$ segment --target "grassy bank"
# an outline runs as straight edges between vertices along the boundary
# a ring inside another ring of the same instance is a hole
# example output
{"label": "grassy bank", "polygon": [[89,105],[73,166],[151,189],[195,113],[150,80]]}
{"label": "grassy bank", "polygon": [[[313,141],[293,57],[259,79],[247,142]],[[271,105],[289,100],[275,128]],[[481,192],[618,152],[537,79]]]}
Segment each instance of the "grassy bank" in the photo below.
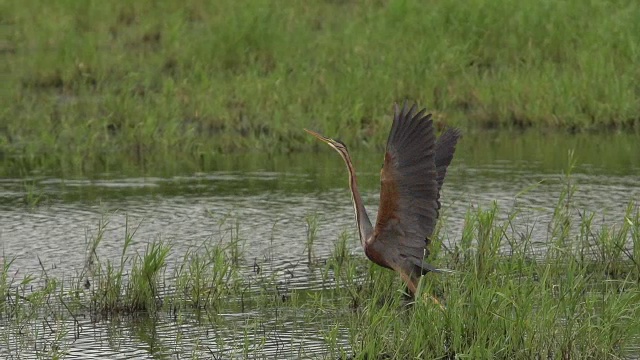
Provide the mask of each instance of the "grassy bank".
{"label": "grassy bank", "polygon": [[[398,275],[369,263],[360,253],[349,253],[347,243],[357,241],[347,234],[338,235],[332,255],[320,260],[312,252],[319,219],[307,217],[307,238],[291,239],[307,243],[306,265],[318,280],[312,287],[293,287],[284,280],[290,275],[267,271],[277,253],[263,259],[244,259],[242,240],[232,222],[223,242],[205,242],[170,264],[171,243],[152,240],[142,252],[131,252],[130,247],[136,240],[135,226],[127,225],[120,258],[105,259],[98,256],[106,223],[101,223],[86,247],[86,266],[73,280],[51,277],[43,264],[41,274],[26,275],[13,268],[9,255],[4,253],[0,277],[0,327],[7,329],[0,341],[15,354],[34,350],[43,358],[63,358],[76,339],[97,324],[130,321],[137,324],[157,321],[158,317],[169,317],[176,327],[205,327],[208,340],[214,337],[220,348],[196,343],[186,347],[197,353],[221,357],[254,354],[269,346],[273,324],[287,331],[296,321],[315,325],[304,334],[320,333],[330,358],[477,358],[510,359],[552,358],[625,358],[640,344],[640,208],[631,202],[623,218],[611,225],[595,225],[597,214],[573,208],[571,200],[576,190],[569,178],[552,217],[530,226],[547,229],[547,239],[532,238],[533,228],[524,231],[515,221],[519,208],[507,213],[495,207],[469,209],[461,236],[450,249],[434,240],[433,263],[456,271],[452,274],[427,276],[422,283],[422,292],[437,295],[447,307],[441,308],[428,301],[409,302],[403,295]],[[243,337],[251,347],[225,348],[222,329],[230,326],[223,314],[246,314],[245,332],[234,330],[233,338]],[[185,339],[170,342],[168,346],[179,347]],[[184,321],[195,316],[198,325]],[[295,313],[295,321],[281,319]],[[108,343],[117,343],[117,331]]]}
{"label": "grassy bank", "polygon": [[387,134],[392,102],[415,98],[436,113],[439,122],[470,128],[547,128],[577,131],[638,128],[640,67],[640,5],[635,1],[469,1],[374,0],[281,2],[275,1],[164,1],[156,2],[6,2],[1,5],[0,25],[8,36],[0,42],[0,56],[5,91],[0,100],[0,159],[17,159],[25,169],[68,167],[77,171],[104,170],[123,160],[144,166],[165,161],[198,162],[214,153],[258,149],[299,150],[311,142],[300,129],[308,127],[339,135],[351,145],[381,144]]}

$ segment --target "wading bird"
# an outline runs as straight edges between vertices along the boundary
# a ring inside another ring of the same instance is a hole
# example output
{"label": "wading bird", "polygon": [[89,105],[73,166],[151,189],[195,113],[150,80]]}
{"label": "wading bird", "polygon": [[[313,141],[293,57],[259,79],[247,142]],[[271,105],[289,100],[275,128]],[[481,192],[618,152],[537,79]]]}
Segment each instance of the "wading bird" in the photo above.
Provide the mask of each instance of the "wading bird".
{"label": "wading bird", "polygon": [[447,168],[452,160],[457,142],[461,135],[459,129],[449,128],[436,140],[431,114],[426,114],[425,108],[415,114],[416,105],[408,108],[406,103],[401,111],[396,104],[393,122],[387,143],[381,177],[380,203],[375,228],[371,224],[358,189],[355,171],[345,144],[307,129],[304,130],[330,146],[338,152],[346,163],[349,175],[349,183],[361,244],[367,257],[376,264],[398,272],[406,284],[411,294],[415,295],[420,277],[428,272],[440,272],[424,261],[429,254],[428,246],[436,225],[440,207],[439,194],[445,178]]}

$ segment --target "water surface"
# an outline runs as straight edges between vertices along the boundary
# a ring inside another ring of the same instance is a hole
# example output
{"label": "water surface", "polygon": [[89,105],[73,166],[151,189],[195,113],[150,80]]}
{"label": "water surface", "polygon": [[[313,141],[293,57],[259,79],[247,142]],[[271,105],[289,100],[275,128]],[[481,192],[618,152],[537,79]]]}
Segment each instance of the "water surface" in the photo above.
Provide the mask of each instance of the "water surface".
{"label": "water surface", "polygon": [[[340,234],[345,231],[350,235],[349,248],[352,253],[362,255],[357,239],[344,166],[340,157],[327,147],[319,147],[318,152],[294,155],[237,155],[226,157],[200,172],[147,174],[115,173],[68,177],[40,174],[19,178],[8,177],[0,180],[0,242],[5,257],[15,258],[12,268],[16,278],[41,271],[39,257],[50,276],[75,277],[85,266],[87,241],[97,235],[99,226],[106,223],[104,237],[98,251],[101,259],[119,259],[127,228],[135,233],[133,251],[142,251],[148,242],[158,238],[168,241],[173,248],[167,273],[188,249],[208,243],[225,242],[236,236],[241,240],[244,266],[249,277],[254,263],[260,263],[286,285],[287,290],[321,288],[327,285],[307,266],[306,217],[315,216],[319,219],[318,237],[313,246],[314,258],[322,260],[329,256]],[[495,201],[505,212],[518,207],[517,225],[532,230],[535,250],[543,252],[548,233],[547,224],[567,183],[563,172],[568,168],[568,151],[574,149],[575,166],[571,182],[579,187],[573,201],[577,207],[596,214],[595,221],[599,223],[620,222],[629,200],[639,200],[640,146],[631,136],[572,137],[517,135],[501,133],[481,133],[467,135],[461,143],[443,189],[440,237],[451,247],[459,240],[465,215],[470,208],[487,208]],[[191,318],[177,323],[168,316],[153,320],[112,322],[84,320],[79,337],[71,342],[69,358],[173,358],[177,354],[188,355],[205,344],[210,353],[222,356],[301,357],[320,354],[327,347],[323,334],[327,329],[320,319],[315,324],[289,308],[276,320],[271,313],[257,312],[221,314],[225,325],[214,330]],[[353,150],[365,203],[371,218],[376,218],[381,150]],[[51,335],[40,332],[38,341],[46,342]],[[5,343],[19,343],[10,335],[5,335]],[[347,337],[345,329],[339,337],[346,347]]]}

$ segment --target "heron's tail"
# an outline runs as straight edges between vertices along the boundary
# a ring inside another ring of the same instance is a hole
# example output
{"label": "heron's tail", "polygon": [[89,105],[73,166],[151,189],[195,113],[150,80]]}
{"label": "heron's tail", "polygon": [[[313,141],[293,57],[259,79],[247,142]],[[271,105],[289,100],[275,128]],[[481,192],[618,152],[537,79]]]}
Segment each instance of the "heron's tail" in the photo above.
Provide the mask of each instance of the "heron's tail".
{"label": "heron's tail", "polygon": [[420,275],[424,275],[429,272],[448,274],[457,272],[453,270],[442,268],[437,268],[432,265],[427,263],[423,261],[415,264],[418,268]]}
{"label": "heron's tail", "polygon": [[449,269],[441,268],[434,268],[436,269],[430,271],[437,273],[451,274],[456,273],[458,271]]}

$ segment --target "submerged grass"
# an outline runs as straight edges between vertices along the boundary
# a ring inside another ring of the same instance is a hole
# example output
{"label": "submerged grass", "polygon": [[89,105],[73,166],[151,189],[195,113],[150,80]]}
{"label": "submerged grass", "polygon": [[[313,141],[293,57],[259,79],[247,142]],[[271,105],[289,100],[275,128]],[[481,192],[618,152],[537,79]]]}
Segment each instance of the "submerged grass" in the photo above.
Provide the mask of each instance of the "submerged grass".
{"label": "submerged grass", "polygon": [[640,68],[640,5],[635,1],[518,1],[394,0],[304,1],[283,5],[277,1],[169,1],[153,2],[64,2],[32,1],[27,4],[8,2],[1,5],[0,22],[9,36],[0,43],[1,64],[8,93],[0,99],[0,158],[15,170],[56,169],[65,172],[109,172],[123,162],[145,168],[169,161],[197,166],[219,153],[247,149],[292,151],[312,142],[300,131],[303,126],[341,135],[348,144],[382,144],[387,133],[391,102],[417,99],[435,112],[437,121],[469,128],[547,128],[579,131],[638,128]]}
{"label": "submerged grass", "polygon": [[[268,335],[256,318],[265,315],[277,323],[282,314],[298,314],[304,322],[319,324],[329,357],[366,359],[375,358],[478,358],[521,359],[542,358],[583,359],[626,358],[640,343],[640,209],[633,201],[619,223],[604,225],[595,223],[593,214],[574,208],[571,199],[576,189],[567,170],[565,191],[559,198],[555,213],[548,223],[535,224],[548,232],[544,243],[534,243],[529,227],[519,226],[518,209],[506,213],[494,205],[488,208],[469,208],[460,238],[451,247],[437,246],[436,265],[453,269],[451,274],[426,276],[421,283],[421,293],[437,295],[446,306],[441,308],[419,297],[416,301],[406,300],[401,282],[396,274],[371,264],[360,254],[351,254],[348,244],[354,239],[346,232],[340,235],[329,258],[324,262],[317,258],[308,264],[323,279],[321,288],[290,289],[280,274],[266,274],[269,259],[248,261],[242,255],[237,223],[221,223],[225,238],[211,239],[176,259],[176,266],[169,270],[170,243],[155,239],[140,253],[130,255],[136,227],[126,227],[121,258],[114,262],[99,260],[97,253],[107,222],[101,222],[98,231],[88,244],[88,264],[83,276],[87,279],[68,282],[50,277],[43,266],[42,274],[17,279],[6,256],[0,277],[0,307],[1,325],[21,330],[22,346],[31,346],[41,333],[28,330],[44,328],[57,350],[42,348],[42,358],[52,354],[64,357],[65,334],[77,334],[82,329],[64,327],[64,319],[77,319],[87,314],[95,321],[133,315],[151,322],[160,314],[169,314],[176,319],[195,312],[200,320],[215,330],[224,326],[220,313],[249,314],[246,326],[234,335],[244,337],[235,353],[247,355],[266,346]],[[309,234],[321,225],[314,216],[306,216]],[[221,343],[219,351],[208,350],[216,356],[228,354]],[[45,318],[43,327],[28,326]]]}

